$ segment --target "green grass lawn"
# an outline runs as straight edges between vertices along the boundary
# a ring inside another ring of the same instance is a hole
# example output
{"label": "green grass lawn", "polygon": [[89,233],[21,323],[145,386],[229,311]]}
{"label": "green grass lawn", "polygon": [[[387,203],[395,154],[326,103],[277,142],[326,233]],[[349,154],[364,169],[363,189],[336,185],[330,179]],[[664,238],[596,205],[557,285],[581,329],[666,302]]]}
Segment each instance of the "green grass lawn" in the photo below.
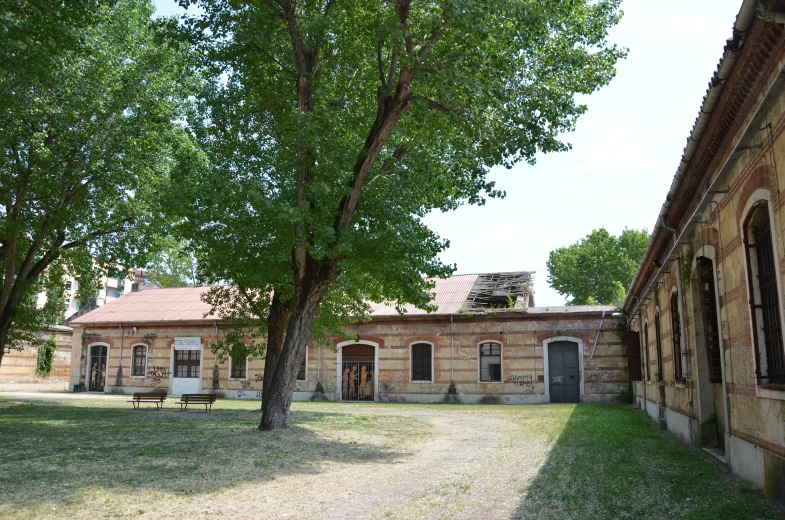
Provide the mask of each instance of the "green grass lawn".
{"label": "green grass lawn", "polygon": [[21,398],[0,395],[0,518],[193,517],[354,518],[780,518],[759,492],[661,431],[638,410],[619,405],[478,406],[351,403],[294,403],[292,428],[283,432],[257,432],[258,402],[219,400],[210,413],[148,408],[134,411],[123,398]]}

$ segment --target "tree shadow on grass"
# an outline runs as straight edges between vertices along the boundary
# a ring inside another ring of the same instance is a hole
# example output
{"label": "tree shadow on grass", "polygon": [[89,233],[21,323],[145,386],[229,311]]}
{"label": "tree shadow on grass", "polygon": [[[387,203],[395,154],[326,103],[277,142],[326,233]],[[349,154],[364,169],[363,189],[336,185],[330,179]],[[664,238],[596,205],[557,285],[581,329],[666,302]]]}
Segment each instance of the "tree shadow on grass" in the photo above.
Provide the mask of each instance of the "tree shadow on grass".
{"label": "tree shadow on grass", "polygon": [[286,431],[258,432],[259,411],[240,410],[184,413],[170,410],[136,410],[114,407],[94,408],[22,402],[10,405],[6,402],[0,411],[0,481],[7,507],[31,507],[44,503],[79,500],[83,489],[101,488],[124,493],[158,491],[178,494],[205,493],[247,482],[265,482],[284,475],[317,473],[322,462],[363,465],[389,463],[411,455],[396,438],[423,429],[414,419],[398,417],[371,417],[349,413],[292,412],[293,426]]}
{"label": "tree shadow on grass", "polygon": [[760,492],[731,475],[660,429],[642,413],[629,406],[613,405],[582,404],[576,406],[549,455],[534,479],[522,493],[522,499],[512,518],[524,519],[615,518],[654,519],[683,518],[707,519],[780,518]]}

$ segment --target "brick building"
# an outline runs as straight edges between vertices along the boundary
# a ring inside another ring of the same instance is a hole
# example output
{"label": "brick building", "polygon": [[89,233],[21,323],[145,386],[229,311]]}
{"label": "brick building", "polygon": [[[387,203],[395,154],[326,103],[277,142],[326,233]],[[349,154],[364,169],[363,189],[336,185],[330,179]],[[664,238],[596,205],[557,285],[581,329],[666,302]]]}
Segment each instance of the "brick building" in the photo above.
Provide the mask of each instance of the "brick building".
{"label": "brick building", "polygon": [[714,455],[736,474],[764,488],[768,496],[785,503],[785,355],[782,338],[785,243],[782,189],[785,185],[785,33],[785,2],[744,1],[699,113],[676,174],[623,308],[632,321],[631,354],[641,344],[641,369],[630,366],[637,402],[652,418],[687,443]]}
{"label": "brick building", "polygon": [[[410,307],[403,316],[384,304],[373,307],[372,320],[352,328],[353,338],[335,338],[329,346],[310,345],[296,387],[295,399],[312,399],[319,383],[327,399],[338,400],[433,402],[456,398],[465,403],[482,401],[513,403],[614,401],[629,390],[622,321],[610,307],[532,307],[531,273],[493,273],[481,275],[461,275],[437,282],[434,302],[438,310],[430,314]],[[214,392],[226,397],[260,398],[264,360],[253,358],[235,366],[231,359],[221,363],[210,347],[223,333],[221,320],[210,314],[210,307],[200,299],[209,288],[196,287],[130,293],[72,321],[74,332],[71,384],[86,390],[123,393],[160,389],[172,394]],[[447,394],[453,381],[456,394]]]}

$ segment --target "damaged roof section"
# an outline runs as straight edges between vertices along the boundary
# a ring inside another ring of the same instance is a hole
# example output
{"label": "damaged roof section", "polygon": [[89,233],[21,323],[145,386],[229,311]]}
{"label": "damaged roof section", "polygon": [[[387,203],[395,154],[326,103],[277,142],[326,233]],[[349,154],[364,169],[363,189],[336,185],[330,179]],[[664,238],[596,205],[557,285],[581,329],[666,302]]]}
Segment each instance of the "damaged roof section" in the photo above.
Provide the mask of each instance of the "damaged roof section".
{"label": "damaged roof section", "polygon": [[476,279],[466,298],[465,307],[467,311],[490,309],[513,308],[517,309],[534,307],[533,278],[535,272],[525,271],[518,272],[492,273],[478,274]]}

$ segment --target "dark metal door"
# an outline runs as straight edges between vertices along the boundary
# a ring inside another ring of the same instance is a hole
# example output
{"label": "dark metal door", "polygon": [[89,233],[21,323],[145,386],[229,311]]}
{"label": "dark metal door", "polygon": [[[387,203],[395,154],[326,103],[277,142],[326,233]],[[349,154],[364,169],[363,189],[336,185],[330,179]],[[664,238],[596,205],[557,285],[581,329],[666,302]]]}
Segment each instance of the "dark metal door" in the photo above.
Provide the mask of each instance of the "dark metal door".
{"label": "dark metal door", "polygon": [[555,342],[550,344],[548,348],[549,384],[550,402],[555,403],[576,403],[580,401],[580,372],[578,344],[571,342]]}

